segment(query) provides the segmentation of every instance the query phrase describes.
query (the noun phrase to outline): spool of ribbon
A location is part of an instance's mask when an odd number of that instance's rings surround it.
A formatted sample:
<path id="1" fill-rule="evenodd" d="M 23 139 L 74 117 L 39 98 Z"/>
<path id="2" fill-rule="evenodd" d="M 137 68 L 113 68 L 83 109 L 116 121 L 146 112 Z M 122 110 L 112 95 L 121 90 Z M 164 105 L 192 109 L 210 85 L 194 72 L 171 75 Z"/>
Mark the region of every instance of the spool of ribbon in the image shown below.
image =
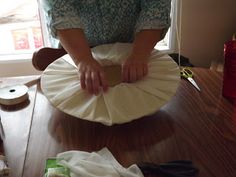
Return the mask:
<path id="1" fill-rule="evenodd" d="M 39 78 L 32 80 L 24 84 L 19 84 L 10 86 L 6 86 L 2 88 L 0 88 L 0 104 L 5 105 L 15 105 L 21 103 L 22 103 L 27 100 L 28 100 L 28 91 L 29 87 L 30 87 L 35 84 L 40 80 L 40 76 Z"/>
<path id="2" fill-rule="evenodd" d="M 28 98 L 28 87 L 25 85 L 15 85 L 13 86 L 8 86 L 0 89 L 0 104 L 5 105 L 13 105 L 21 103 L 27 100 Z"/>

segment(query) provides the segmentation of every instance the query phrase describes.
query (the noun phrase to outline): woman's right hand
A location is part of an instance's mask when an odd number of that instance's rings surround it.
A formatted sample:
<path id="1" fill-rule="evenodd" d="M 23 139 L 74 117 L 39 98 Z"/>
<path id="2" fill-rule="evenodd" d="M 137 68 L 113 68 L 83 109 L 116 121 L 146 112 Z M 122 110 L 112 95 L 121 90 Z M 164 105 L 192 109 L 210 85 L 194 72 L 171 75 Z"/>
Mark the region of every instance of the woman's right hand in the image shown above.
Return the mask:
<path id="1" fill-rule="evenodd" d="M 80 79 L 81 88 L 88 91 L 88 93 L 98 95 L 102 89 L 103 91 L 107 91 L 108 87 L 108 86 L 103 69 L 97 61 L 93 58 L 89 44 L 84 33 L 82 29 L 78 28 L 74 28 L 76 29 L 65 29 L 57 30 L 57 34 L 63 47 L 68 53 L 71 57 L 78 68 L 78 72 Z"/>
<path id="2" fill-rule="evenodd" d="M 96 60 L 92 58 L 87 58 L 89 59 L 84 59 L 80 61 L 77 65 L 80 79 L 80 82 L 82 89 L 86 90 L 91 94 L 98 95 L 101 91 L 101 87 L 104 92 L 106 92 L 108 89 L 108 85 L 107 81 L 105 77 L 105 74 L 102 67 Z"/>

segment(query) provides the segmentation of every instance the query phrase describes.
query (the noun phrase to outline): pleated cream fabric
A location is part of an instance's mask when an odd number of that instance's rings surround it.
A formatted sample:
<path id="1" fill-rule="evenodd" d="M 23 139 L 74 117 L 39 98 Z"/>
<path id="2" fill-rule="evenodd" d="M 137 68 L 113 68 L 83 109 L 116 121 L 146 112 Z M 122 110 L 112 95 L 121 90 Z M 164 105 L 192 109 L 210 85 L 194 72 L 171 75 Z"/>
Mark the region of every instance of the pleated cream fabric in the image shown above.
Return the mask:
<path id="1" fill-rule="evenodd" d="M 57 155 L 58 163 L 70 169 L 71 174 L 70 172 L 71 177 L 144 177 L 141 171 L 136 164 L 131 165 L 129 168 L 125 168 L 118 163 L 111 153 L 107 148 L 103 148 L 103 149 L 97 152 L 92 152 L 92 153 L 81 151 L 68 151 Z"/>
<path id="2" fill-rule="evenodd" d="M 60 110 L 70 115 L 83 119 L 91 121 L 98 122 L 108 125 L 125 123 L 153 113 L 155 112 L 168 102 L 175 93 L 180 80 L 179 69 L 178 65 L 167 55 L 160 54 L 157 50 L 154 49 L 149 59 L 148 67 L 149 73 L 141 80 L 134 83 L 121 83 L 121 71 L 120 66 L 124 59 L 126 59 L 130 52 L 132 47 L 132 44 L 120 43 L 116 43 L 114 44 L 110 44 L 98 46 L 92 49 L 92 53 L 94 57 L 104 67 L 111 86 L 106 93 L 102 93 L 97 96 L 91 95 L 81 89 L 77 68 L 69 58 L 68 62 L 68 56 L 57 60 L 48 66 L 41 76 L 41 84 L 42 90 L 45 95 L 54 106 Z"/>

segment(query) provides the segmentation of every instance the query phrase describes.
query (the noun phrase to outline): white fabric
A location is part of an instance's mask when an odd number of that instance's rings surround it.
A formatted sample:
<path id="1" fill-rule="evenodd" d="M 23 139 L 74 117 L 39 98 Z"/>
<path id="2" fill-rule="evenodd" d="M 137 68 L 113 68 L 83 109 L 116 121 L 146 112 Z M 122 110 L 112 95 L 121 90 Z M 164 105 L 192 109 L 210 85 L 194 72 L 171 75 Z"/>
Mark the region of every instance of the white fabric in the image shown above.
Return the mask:
<path id="1" fill-rule="evenodd" d="M 144 177 L 141 171 L 138 167 L 138 166 L 134 164 L 128 168 L 125 168 L 119 164 L 107 148 L 103 148 L 103 149 L 97 152 L 87 153 L 89 152 L 79 151 L 68 151 L 57 155 L 58 163 L 70 169 L 71 173 L 71 177 Z"/>
<path id="2" fill-rule="evenodd" d="M 178 65 L 167 55 L 160 54 L 157 50 L 153 50 L 148 65 L 149 73 L 141 80 L 134 83 L 120 83 L 108 89 L 108 92 L 95 96 L 89 94 L 85 91 L 81 89 L 77 68 L 70 62 L 68 62 L 68 55 L 66 60 L 61 58 L 49 65 L 43 73 L 41 79 L 41 84 L 42 90 L 45 95 L 55 107 L 66 113 L 76 117 L 91 121 L 98 122 L 108 125 L 124 123 L 154 113 L 170 100 L 171 97 L 175 94 L 180 78 Z M 93 56 L 100 62 L 102 66 L 115 65 L 121 65 L 124 59 L 126 59 L 130 52 L 132 47 L 132 44 L 117 43 L 115 44 L 102 45 L 92 49 Z M 111 69 L 107 75 L 120 75 L 120 73 L 112 72 Z"/>

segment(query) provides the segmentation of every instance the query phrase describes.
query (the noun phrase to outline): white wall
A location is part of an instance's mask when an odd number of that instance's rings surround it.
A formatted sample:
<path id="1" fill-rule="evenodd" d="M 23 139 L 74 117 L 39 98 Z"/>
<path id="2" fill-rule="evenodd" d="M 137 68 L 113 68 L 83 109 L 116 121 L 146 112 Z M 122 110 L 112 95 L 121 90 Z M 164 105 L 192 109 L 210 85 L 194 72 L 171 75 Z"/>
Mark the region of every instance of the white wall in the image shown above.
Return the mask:
<path id="1" fill-rule="evenodd" d="M 5 63 L 5 62 L 0 64 L 0 77 L 16 76 L 31 75 L 37 75 L 42 73 L 34 69 L 31 63 L 31 61 L 27 60 L 29 61 L 22 61 L 14 64 L 14 66 L 11 62 L 9 63 Z"/>
<path id="2" fill-rule="evenodd" d="M 181 46 L 183 55 L 189 58 L 192 63 L 197 66 L 209 67 L 212 61 L 217 60 L 223 61 L 223 45 L 225 41 L 229 40 L 234 32 L 236 32 L 236 0 L 182 0 L 183 9 L 182 14 L 182 44 Z"/>

